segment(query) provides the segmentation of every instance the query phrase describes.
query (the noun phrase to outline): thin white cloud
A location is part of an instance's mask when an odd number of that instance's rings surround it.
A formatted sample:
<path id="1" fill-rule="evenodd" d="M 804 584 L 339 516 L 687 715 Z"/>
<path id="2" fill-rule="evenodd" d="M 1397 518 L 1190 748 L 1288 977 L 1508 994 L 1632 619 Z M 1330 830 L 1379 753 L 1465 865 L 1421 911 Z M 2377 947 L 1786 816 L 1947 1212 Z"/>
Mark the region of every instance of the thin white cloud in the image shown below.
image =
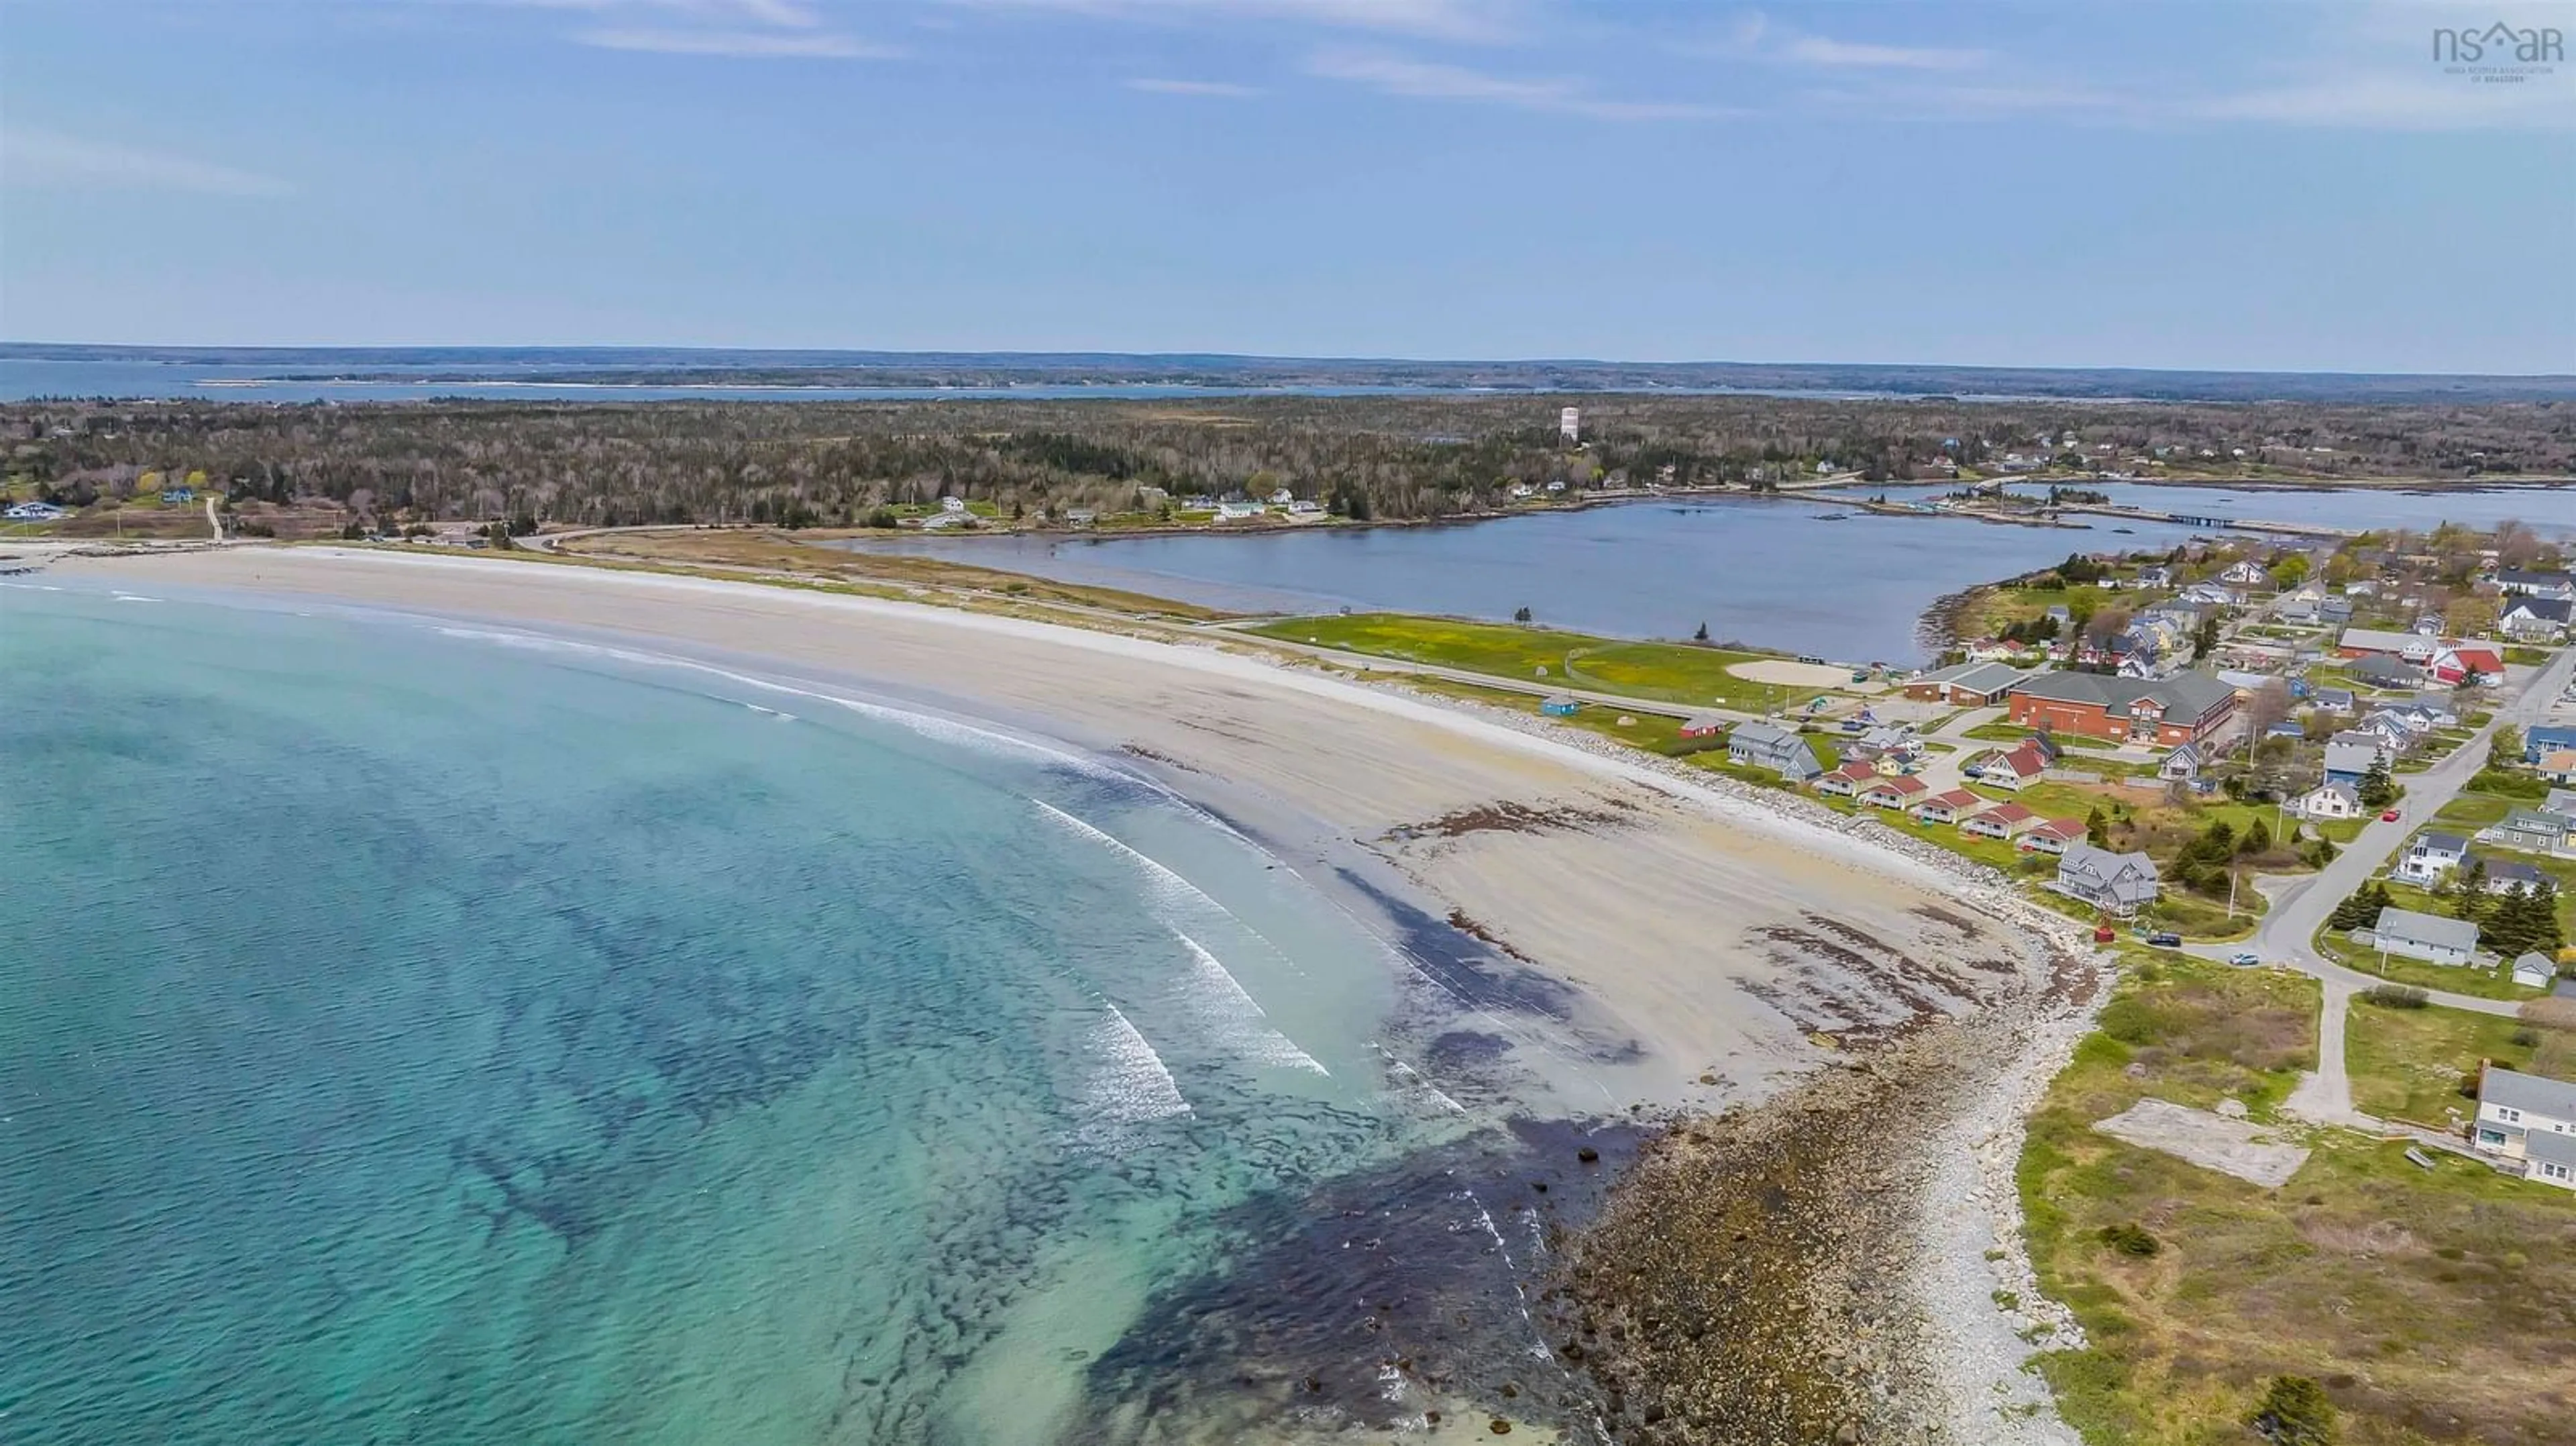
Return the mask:
<path id="1" fill-rule="evenodd" d="M 602 49 L 666 54 L 763 59 L 844 59 L 892 58 L 902 53 L 894 48 L 873 44 L 839 33 L 669 28 L 614 28 L 579 31 L 571 37 L 580 44 Z"/>
<path id="2" fill-rule="evenodd" d="M 1828 67 L 1949 71 L 1975 69 L 1992 58 L 1990 52 L 1976 49 L 1898 46 L 1844 42 L 1817 35 L 1802 35 L 1790 40 L 1779 52 L 1787 59 L 1801 64 Z"/>
<path id="3" fill-rule="evenodd" d="M 1142 92 L 1171 95 L 1222 98 L 1248 98 L 1260 95 L 1262 91 L 1255 87 L 1228 82 L 1150 77 L 1137 77 L 1122 82 L 1126 88 Z"/>
<path id="4" fill-rule="evenodd" d="M 902 52 L 826 26 L 825 12 L 810 0 L 472 0 L 511 8 L 584 15 L 593 25 L 564 37 L 593 48 L 645 53 L 755 59 L 830 59 L 887 58 Z"/>
<path id="5" fill-rule="evenodd" d="M 1732 113 L 1724 108 L 1688 103 L 1616 100 L 1598 96 L 1581 80 L 1560 77 L 1518 78 L 1495 75 L 1453 65 L 1358 52 L 1327 51 L 1311 58 L 1306 69 L 1315 76 L 1364 85 L 1386 94 L 1415 98 L 1499 104 L 1516 108 L 1617 121 L 1708 118 Z"/>
<path id="6" fill-rule="evenodd" d="M 1443 40 L 1489 43 L 1525 33 L 1532 0 L 948 0 L 953 4 L 977 8 L 1045 11 L 1123 21 L 1176 22 L 1195 20 L 1234 21 L 1261 20 Z"/>
<path id="7" fill-rule="evenodd" d="M 177 192 L 223 197 L 262 198 L 289 195 L 296 189 L 288 182 L 268 175 L 196 159 L 72 137 L 54 132 L 14 126 L 0 132 L 0 184 L 9 187 L 97 188 Z"/>
<path id="8" fill-rule="evenodd" d="M 2436 74 L 2418 77 L 2387 74 L 2349 73 L 2183 101 L 2178 108 L 2186 118 L 2262 122 L 2301 126 L 2416 131 L 2486 129 L 2542 129 L 2576 131 L 2576 74 L 2554 74 L 2519 85 L 2479 84 L 2465 77 Z"/>

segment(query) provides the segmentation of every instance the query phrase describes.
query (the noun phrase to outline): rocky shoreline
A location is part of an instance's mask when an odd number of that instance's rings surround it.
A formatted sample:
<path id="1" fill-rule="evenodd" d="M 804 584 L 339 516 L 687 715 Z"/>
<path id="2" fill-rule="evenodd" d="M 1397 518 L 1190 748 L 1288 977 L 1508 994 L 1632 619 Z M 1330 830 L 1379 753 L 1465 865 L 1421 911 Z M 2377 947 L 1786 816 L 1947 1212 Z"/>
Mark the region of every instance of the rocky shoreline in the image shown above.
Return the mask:
<path id="1" fill-rule="evenodd" d="M 1866 839 L 1954 878 L 1961 901 L 2021 926 L 2031 953 L 2030 984 L 1972 1013 L 1928 1020 L 1879 1047 L 1833 1052 L 1827 1068 L 1773 1097 L 1719 1115 L 1678 1117 L 1644 1144 L 1595 1223 L 1570 1237 L 1536 1317 L 1559 1361 L 1591 1382 L 1608 1439 L 1645 1446 L 1903 1442 L 1915 1446 L 2071 1446 L 2079 1438 L 2056 1418 L 2046 1385 L 2022 1367 L 2036 1351 L 2083 1344 L 2073 1316 L 2041 1295 L 2024 1246 L 2015 1171 L 2027 1115 L 2093 1022 L 2111 974 L 2083 927 L 2017 896 L 2005 875 L 1867 820 L 1511 712 L 1443 700 L 1590 752 L 1627 759 L 1801 823 Z"/>

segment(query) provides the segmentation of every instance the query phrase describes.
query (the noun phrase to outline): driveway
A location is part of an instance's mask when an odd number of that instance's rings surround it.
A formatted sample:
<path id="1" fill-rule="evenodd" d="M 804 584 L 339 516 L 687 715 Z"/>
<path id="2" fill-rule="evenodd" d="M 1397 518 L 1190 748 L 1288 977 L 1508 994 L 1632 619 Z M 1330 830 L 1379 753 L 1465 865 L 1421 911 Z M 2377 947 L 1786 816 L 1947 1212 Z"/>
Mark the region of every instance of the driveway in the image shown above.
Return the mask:
<path id="1" fill-rule="evenodd" d="M 2565 648 L 2524 678 L 2519 692 L 2476 735 L 2426 772 L 2406 776 L 2408 793 L 2396 822 L 2373 819 L 2327 868 L 2314 875 L 2263 880 L 2258 884 L 2272 905 L 2248 945 L 2191 945 L 2187 952 L 2217 960 L 2249 948 L 2269 963 L 2290 966 L 2321 980 L 2324 993 L 2317 1072 L 2302 1079 L 2285 1106 L 2310 1120 L 2370 1127 L 2379 1123 L 2354 1109 L 2345 1062 L 2344 1035 L 2351 996 L 2385 981 L 2318 956 L 2311 942 L 2336 905 L 2378 874 L 2411 834 L 2448 804 L 2483 766 L 2494 732 L 2503 725 L 2525 727 L 2544 718 L 2576 668 L 2576 648 Z M 2519 1003 L 2441 991 L 2427 991 L 2431 1002 L 2450 1008 L 2506 1017 L 2516 1014 Z"/>

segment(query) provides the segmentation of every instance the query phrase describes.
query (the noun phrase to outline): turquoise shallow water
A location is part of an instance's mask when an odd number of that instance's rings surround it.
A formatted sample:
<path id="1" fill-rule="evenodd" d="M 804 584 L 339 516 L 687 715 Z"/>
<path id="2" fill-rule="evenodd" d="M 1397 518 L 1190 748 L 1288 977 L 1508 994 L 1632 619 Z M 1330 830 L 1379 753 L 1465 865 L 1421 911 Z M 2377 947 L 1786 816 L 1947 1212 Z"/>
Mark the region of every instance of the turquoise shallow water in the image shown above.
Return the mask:
<path id="1" fill-rule="evenodd" d="M 1297 1276 L 1297 1233 L 1329 1193 L 1355 1216 L 1412 1201 L 1424 1225 L 1508 1255 L 1483 1202 L 1414 1162 L 1483 1130 L 1400 1057 L 1401 969 L 1384 941 L 1209 818 L 1119 770 L 992 733 L 591 654 L 504 646 L 467 628 L 14 589 L 0 603 L 0 1220 L 0 1437 L 22 1442 L 1003 1442 L 1190 1434 L 1188 1409 L 1229 1418 L 1179 1377 L 1226 1379 L 1255 1259 Z M 1511 1280 L 1479 1288 L 1508 1326 Z"/>

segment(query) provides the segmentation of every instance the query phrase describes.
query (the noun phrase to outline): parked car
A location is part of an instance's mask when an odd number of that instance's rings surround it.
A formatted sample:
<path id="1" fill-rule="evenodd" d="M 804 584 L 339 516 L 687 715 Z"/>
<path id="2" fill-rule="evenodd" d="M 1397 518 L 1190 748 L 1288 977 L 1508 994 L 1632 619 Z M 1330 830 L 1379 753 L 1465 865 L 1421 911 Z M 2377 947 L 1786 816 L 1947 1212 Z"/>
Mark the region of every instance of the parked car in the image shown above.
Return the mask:
<path id="1" fill-rule="evenodd" d="M 2383 811 L 2379 816 L 2381 822 L 2394 822 L 2399 820 L 2401 815 L 2399 809 L 2391 808 Z"/>
<path id="2" fill-rule="evenodd" d="M 2151 946 L 2162 948 L 2179 948 L 2183 941 L 2179 933 L 2167 931 L 2149 935 L 2146 942 Z"/>
<path id="3" fill-rule="evenodd" d="M 2260 965 L 2261 960 L 2258 954 L 2250 951 L 2240 951 L 2230 956 L 2229 963 L 2237 967 L 2255 967 Z"/>

